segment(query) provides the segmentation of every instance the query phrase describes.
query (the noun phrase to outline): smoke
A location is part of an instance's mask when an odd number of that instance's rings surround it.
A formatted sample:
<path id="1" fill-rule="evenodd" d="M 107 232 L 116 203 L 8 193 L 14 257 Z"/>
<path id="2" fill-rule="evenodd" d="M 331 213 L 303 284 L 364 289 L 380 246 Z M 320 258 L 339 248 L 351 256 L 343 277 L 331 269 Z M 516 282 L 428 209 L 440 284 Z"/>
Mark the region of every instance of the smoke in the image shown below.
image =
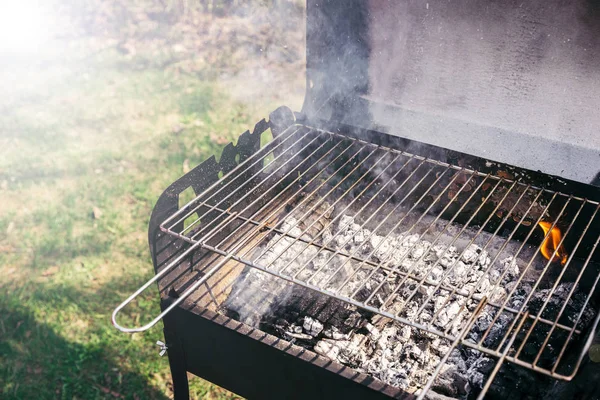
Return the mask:
<path id="1" fill-rule="evenodd" d="M 590 182 L 599 169 L 600 136 L 595 133 L 600 121 L 598 113 L 600 81 L 600 24 L 595 3 L 584 0 L 571 2 L 553 1 L 516 2 L 422 1 L 396 2 L 374 0 L 367 2 L 351 2 L 343 7 L 331 2 L 308 2 L 308 63 L 309 95 L 304 108 L 311 114 L 367 128 L 375 128 L 415 140 L 584 182 Z"/>

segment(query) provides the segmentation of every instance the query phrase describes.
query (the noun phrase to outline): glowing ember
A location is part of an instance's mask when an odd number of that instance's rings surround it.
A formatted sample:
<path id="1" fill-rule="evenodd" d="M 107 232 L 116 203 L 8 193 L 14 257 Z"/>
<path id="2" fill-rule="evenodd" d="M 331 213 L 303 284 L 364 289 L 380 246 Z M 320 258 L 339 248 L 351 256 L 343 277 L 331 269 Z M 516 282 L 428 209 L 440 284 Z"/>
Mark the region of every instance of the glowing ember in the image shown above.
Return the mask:
<path id="1" fill-rule="evenodd" d="M 568 255 L 562 245 L 559 246 L 562 236 L 560 231 L 557 227 L 553 227 L 551 231 L 550 235 L 545 239 L 541 246 L 541 252 L 546 259 L 550 260 L 553 254 L 554 254 L 552 261 L 560 261 L 563 266 L 568 259 Z M 539 226 L 543 229 L 545 235 L 547 235 L 549 230 L 552 225 L 550 222 L 541 221 L 543 222 L 539 222 Z M 556 254 L 554 253 L 556 249 Z"/>

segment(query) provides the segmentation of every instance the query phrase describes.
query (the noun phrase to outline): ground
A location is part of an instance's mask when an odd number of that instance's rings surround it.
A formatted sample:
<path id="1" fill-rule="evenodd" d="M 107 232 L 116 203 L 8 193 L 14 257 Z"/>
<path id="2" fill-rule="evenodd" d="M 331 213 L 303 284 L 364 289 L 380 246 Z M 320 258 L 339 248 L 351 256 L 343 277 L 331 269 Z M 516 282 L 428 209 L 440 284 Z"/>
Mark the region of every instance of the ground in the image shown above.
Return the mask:
<path id="1" fill-rule="evenodd" d="M 303 8 L 293 1 L 249 1 L 253 8 L 243 8 L 234 0 L 235 11 L 216 1 L 201 2 L 208 8 L 192 8 L 187 1 L 133 1 L 127 6 L 109 0 L 70 1 L 47 6 L 56 19 L 57 34 L 34 52 L 1 53 L 2 95 L 0 99 L 0 397 L 4 399 L 92 399 L 96 398 L 161 399 L 173 397 L 167 359 L 159 357 L 155 342 L 162 339 L 161 324 L 142 334 L 124 335 L 110 324 L 111 310 L 153 274 L 146 234 L 151 209 L 162 191 L 182 174 L 220 149 L 282 103 L 299 110 L 303 93 Z M 124 324 L 141 324 L 158 312 L 157 292 L 154 286 L 123 318 Z M 190 380 L 193 399 L 228 399 L 236 396 L 198 378 Z"/>

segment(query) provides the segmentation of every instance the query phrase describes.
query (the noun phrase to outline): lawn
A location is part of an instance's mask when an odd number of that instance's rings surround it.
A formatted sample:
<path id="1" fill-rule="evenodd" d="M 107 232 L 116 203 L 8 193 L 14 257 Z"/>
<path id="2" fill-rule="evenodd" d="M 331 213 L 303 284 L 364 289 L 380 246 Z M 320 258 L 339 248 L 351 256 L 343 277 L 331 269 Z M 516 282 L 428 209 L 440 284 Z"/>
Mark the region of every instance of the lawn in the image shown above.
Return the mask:
<path id="1" fill-rule="evenodd" d="M 113 5 L 111 1 L 75 2 L 56 6 L 62 17 L 73 15 L 70 35 L 62 36 L 34 54 L 16 55 L 0 66 L 4 79 L 0 111 L 0 393 L 2 399 L 92 399 L 96 398 L 161 399 L 172 397 L 168 359 L 159 357 L 155 341 L 162 339 L 161 324 L 142 334 L 126 335 L 115 330 L 109 321 L 113 308 L 152 275 L 152 267 L 147 244 L 147 225 L 154 202 L 170 183 L 221 148 L 281 103 L 298 109 L 302 99 L 302 71 L 298 72 L 300 50 L 286 48 L 276 68 L 264 54 L 264 38 L 272 35 L 263 31 L 256 33 L 256 47 L 241 53 L 237 42 L 214 40 L 214 30 L 228 28 L 227 34 L 245 31 L 254 13 L 232 17 L 200 10 L 186 11 L 184 17 L 140 23 L 138 13 L 162 10 L 152 2 L 134 2 L 136 7 L 109 29 L 98 22 L 89 22 L 89 16 L 102 17 Z M 140 324 L 158 311 L 156 289 L 147 292 L 136 308 L 128 312 L 124 322 Z M 193 399 L 225 399 L 237 397 L 196 377 L 190 380 Z M 270 45 L 283 48 L 281 41 L 302 39 L 302 9 L 294 4 L 292 19 L 298 28 L 288 36 L 271 38 Z M 276 91 L 261 88 L 260 80 L 247 85 L 249 73 L 287 82 Z M 85 4 L 85 13 L 75 14 L 77 4 Z"/>

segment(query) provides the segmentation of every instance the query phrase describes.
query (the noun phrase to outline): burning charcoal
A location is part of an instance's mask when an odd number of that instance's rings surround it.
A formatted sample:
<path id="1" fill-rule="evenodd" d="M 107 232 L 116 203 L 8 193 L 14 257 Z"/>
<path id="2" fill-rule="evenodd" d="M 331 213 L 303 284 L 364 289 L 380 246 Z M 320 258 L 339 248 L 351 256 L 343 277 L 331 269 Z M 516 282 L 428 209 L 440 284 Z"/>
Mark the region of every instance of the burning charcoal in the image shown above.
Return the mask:
<path id="1" fill-rule="evenodd" d="M 408 258 L 404 258 L 400 263 L 399 266 L 401 270 L 401 271 L 406 272 L 416 269 L 414 267 L 415 263 L 414 260 Z"/>
<path id="2" fill-rule="evenodd" d="M 333 238 L 333 234 L 331 232 L 329 228 L 325 228 L 321 233 L 321 242 L 325 244 L 329 244 L 332 238 Z"/>
<path id="3" fill-rule="evenodd" d="M 418 315 L 417 313 L 419 306 L 418 302 L 412 301 L 408 303 L 405 305 L 403 313 L 405 317 L 405 318 L 411 321 L 415 321 Z"/>
<path id="4" fill-rule="evenodd" d="M 508 257 L 497 263 L 493 266 L 489 273 L 491 281 L 497 283 L 498 280 L 504 273 L 503 282 L 505 285 L 511 281 L 516 279 L 519 275 L 520 271 L 518 266 L 516 262 L 513 257 Z"/>
<path id="5" fill-rule="evenodd" d="M 454 399 L 458 394 L 458 390 L 455 383 L 456 376 L 460 374 L 456 366 L 451 364 L 443 367 L 442 371 L 434 382 L 433 389 L 436 392 L 441 393 L 444 395 L 452 396 Z M 445 398 L 448 399 L 448 397 L 444 396 Z"/>
<path id="6" fill-rule="evenodd" d="M 491 285 L 489 280 L 487 277 L 483 277 L 485 278 L 479 280 L 478 285 L 477 282 L 470 282 L 474 285 L 470 285 L 469 288 L 473 287 L 476 289 L 475 292 L 484 295 L 488 295 L 489 293 L 488 292 L 492 289 L 492 285 Z"/>
<path id="7" fill-rule="evenodd" d="M 475 370 L 485 374 L 491 372 L 495 365 L 495 361 L 488 357 L 482 356 L 480 352 L 473 350 L 474 353 L 478 354 L 477 359 L 473 361 L 469 367 L 469 371 L 473 371 Z"/>
<path id="8" fill-rule="evenodd" d="M 514 318 L 514 316 L 505 312 L 500 315 L 490 329 L 488 335 L 484 341 L 484 345 L 491 346 L 498 345 L 500 340 L 507 332 L 508 327 Z"/>
<path id="9" fill-rule="evenodd" d="M 354 218 L 351 216 L 346 215 L 342 215 L 338 223 L 338 230 L 339 232 L 343 232 L 349 229 L 349 228 L 354 222 Z"/>
<path id="10" fill-rule="evenodd" d="M 447 341 L 439 341 L 441 342 L 435 344 L 435 347 L 433 344 L 431 347 L 432 351 L 436 354 L 441 357 L 445 356 L 450 349 L 450 347 Z"/>
<path id="11" fill-rule="evenodd" d="M 347 340 L 349 335 L 341 333 L 337 327 L 333 326 L 331 326 L 323 331 L 323 335 L 326 337 L 331 339 L 340 341 L 341 340 Z"/>
<path id="12" fill-rule="evenodd" d="M 481 248 L 475 244 L 471 244 L 464 252 L 462 255 L 461 259 L 466 263 L 473 263 L 478 259 L 481 252 Z"/>
<path id="13" fill-rule="evenodd" d="M 364 320 L 361 314 L 357 312 L 353 312 L 344 323 L 346 326 L 357 329 L 358 328 L 363 325 L 364 321 Z"/>
<path id="14" fill-rule="evenodd" d="M 360 230 L 357 230 L 353 238 L 355 244 L 359 245 L 365 242 L 366 238 L 370 233 L 368 230 L 362 229 L 358 229 Z"/>
<path id="15" fill-rule="evenodd" d="M 338 222 L 327 228 L 319 220 L 305 237 L 315 238 L 315 244 L 327 243 L 334 251 L 327 250 L 275 234 L 266 245 L 273 247 L 255 261 L 260 264 L 289 275 L 344 296 L 361 302 L 371 297 L 369 306 L 382 307 L 386 299 L 385 310 L 413 322 L 446 330 L 455 337 L 460 334 L 471 314 L 484 296 L 492 303 L 502 303 L 517 284 L 520 270 L 514 257 L 507 257 L 490 267 L 491 259 L 497 256 L 474 244 L 461 248 L 442 243 L 433 244 L 421 238 L 420 233 L 379 235 L 361 227 L 351 215 L 341 215 Z M 238 310 L 240 320 L 255 326 L 273 309 L 284 310 L 286 318 L 270 325 L 282 337 L 305 347 L 312 347 L 316 353 L 351 367 L 411 393 L 417 393 L 432 375 L 441 359 L 450 351 L 451 341 L 425 331 L 395 322 L 376 326 L 376 320 L 352 308 L 339 308 L 341 314 L 333 309 L 335 317 L 298 310 L 292 311 L 286 304 L 290 285 L 253 269 L 239 280 L 251 289 L 252 311 L 245 311 L 248 298 L 240 295 L 237 283 L 226 304 Z M 466 397 L 471 388 L 482 387 L 495 362 L 476 350 L 462 348 L 453 350 L 441 374 L 434 384 L 436 399 Z M 466 337 L 470 341 L 479 342 L 489 328 L 489 333 L 483 344 L 487 346 L 497 346 L 517 316 L 505 311 L 492 323 L 498 309 L 488 305 L 482 309 Z M 542 316 L 554 319 L 573 286 L 562 284 L 557 287 Z M 508 307 L 520 309 L 532 289 L 525 278 L 509 298 Z M 338 252 L 342 250 L 379 263 L 386 263 L 391 268 L 414 274 L 409 278 L 398 273 L 384 271 L 372 265 L 349 259 Z M 311 223 L 289 216 L 281 225 L 293 235 L 299 235 Z M 532 314 L 538 313 L 551 291 L 544 288 L 532 297 L 528 310 Z M 580 309 L 585 299 L 575 293 L 565 309 L 564 319 L 573 322 L 576 316 L 572 310 Z M 440 283 L 452 287 L 455 292 L 435 287 Z M 594 316 L 594 310 L 583 316 L 584 323 Z M 472 300 L 464 299 L 472 294 Z"/>
<path id="16" fill-rule="evenodd" d="M 492 290 L 488 295 L 489 300 L 494 303 L 500 303 L 505 299 L 507 295 L 507 290 L 500 286 Z"/>
<path id="17" fill-rule="evenodd" d="M 344 363 L 351 365 L 359 366 L 365 363 L 367 359 L 367 356 L 365 352 L 362 348 L 363 344 L 366 343 L 365 336 L 361 334 L 355 334 L 350 341 L 340 341 L 338 342 L 341 348 L 339 359 Z"/>
<path id="18" fill-rule="evenodd" d="M 378 341 L 378 345 L 380 348 L 387 349 L 389 345 L 389 347 L 393 347 L 396 343 L 396 337 L 398 334 L 398 327 L 391 324 L 384 327 L 381 331 Z"/>
<path id="19" fill-rule="evenodd" d="M 417 234 L 413 234 L 411 235 L 405 236 L 402 241 L 402 246 L 407 247 L 411 247 L 416 244 L 419 240 L 419 235 Z"/>
<path id="20" fill-rule="evenodd" d="M 315 345 L 314 350 L 316 353 L 335 361 L 337 359 L 340 352 L 340 348 L 338 347 L 337 342 L 330 339 L 322 339 Z"/>
<path id="21" fill-rule="evenodd" d="M 380 336 L 380 332 L 375 326 L 370 323 L 366 323 L 365 327 L 369 333 L 369 337 L 373 342 L 378 341 L 378 340 Z"/>
<path id="22" fill-rule="evenodd" d="M 457 250 L 455 246 L 448 246 L 444 244 L 438 244 L 433 247 L 433 252 L 434 250 L 438 258 L 443 258 L 445 257 L 450 259 L 457 258 L 458 254 Z"/>
<path id="23" fill-rule="evenodd" d="M 457 259 L 455 258 L 450 258 L 445 256 L 440 259 L 439 260 L 439 264 L 445 268 L 451 268 L 456 262 Z"/>
<path id="24" fill-rule="evenodd" d="M 481 269 L 486 269 L 489 265 L 491 261 L 491 259 L 488 252 L 484 250 L 482 250 L 477 261 L 477 262 L 481 267 Z"/>
<path id="25" fill-rule="evenodd" d="M 459 261 L 455 263 L 453 268 L 449 274 L 448 279 L 451 285 L 456 286 L 461 286 L 470 278 L 468 275 L 470 271 L 470 267 L 466 265 L 463 261 Z"/>
<path id="26" fill-rule="evenodd" d="M 304 319 L 303 325 L 303 329 L 310 335 L 314 337 L 318 336 L 321 332 L 323 329 L 323 324 L 317 320 L 312 318 L 308 316 L 307 315 Z"/>
<path id="27" fill-rule="evenodd" d="M 401 342 L 406 342 L 411 339 L 411 334 L 412 330 L 411 327 L 405 325 L 400 328 L 400 333 L 398 337 L 398 340 Z"/>
<path id="28" fill-rule="evenodd" d="M 431 245 L 431 243 L 426 241 L 418 241 L 412 250 L 410 256 L 414 259 L 420 259 L 429 249 Z"/>
<path id="29" fill-rule="evenodd" d="M 437 326 L 441 328 L 446 328 L 449 323 L 457 316 L 460 310 L 460 306 L 458 302 L 453 301 L 444 308 L 439 314 L 436 323 Z"/>
<path id="30" fill-rule="evenodd" d="M 409 344 L 404 347 L 404 352 L 407 356 L 420 363 L 426 362 L 425 361 L 425 357 L 426 355 L 424 351 L 417 345 L 413 344 Z"/>
<path id="31" fill-rule="evenodd" d="M 370 243 L 374 250 L 373 256 L 377 261 L 381 262 L 385 261 L 386 258 L 390 256 L 391 251 L 393 247 L 393 241 L 388 238 L 385 238 L 376 234 L 372 234 L 370 238 Z"/>
<path id="32" fill-rule="evenodd" d="M 281 229 L 285 232 L 289 230 L 288 234 L 291 235 L 295 236 L 299 236 L 302 234 L 302 230 L 298 225 L 298 221 L 294 217 L 288 216 L 282 223 Z"/>

